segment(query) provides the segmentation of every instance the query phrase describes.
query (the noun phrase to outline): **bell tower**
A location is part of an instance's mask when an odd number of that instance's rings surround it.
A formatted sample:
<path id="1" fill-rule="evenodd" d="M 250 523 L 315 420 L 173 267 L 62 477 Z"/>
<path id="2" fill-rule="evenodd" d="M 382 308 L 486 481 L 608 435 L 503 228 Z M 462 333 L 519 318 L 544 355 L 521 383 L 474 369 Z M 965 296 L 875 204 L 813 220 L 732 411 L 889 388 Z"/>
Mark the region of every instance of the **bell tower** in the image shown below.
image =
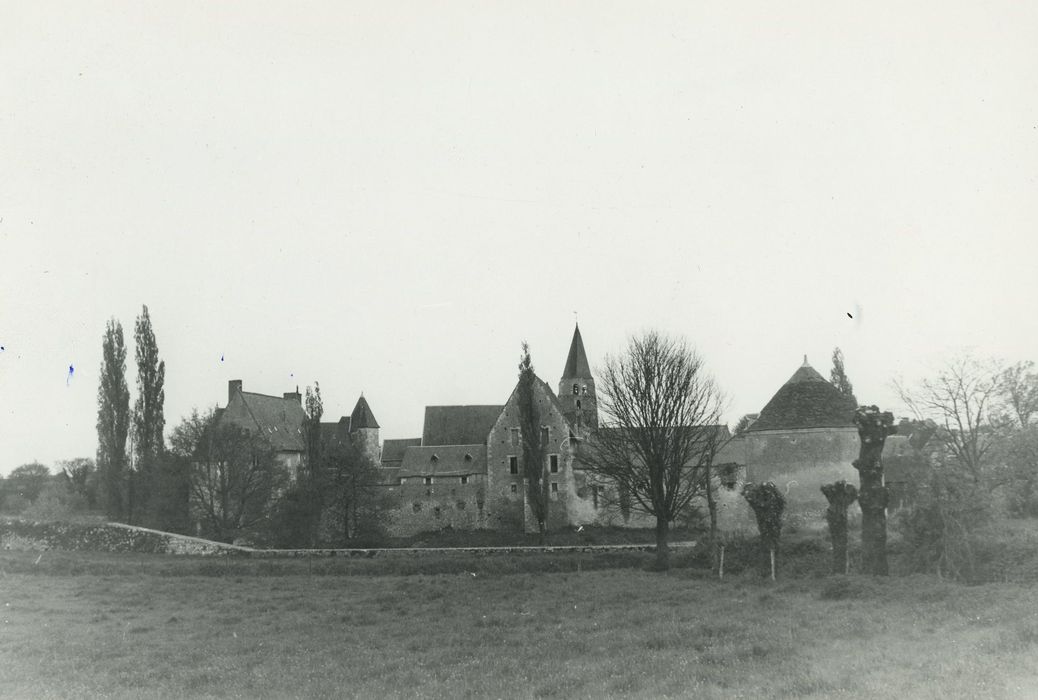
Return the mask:
<path id="1" fill-rule="evenodd" d="M 587 359 L 579 327 L 576 324 L 564 371 L 559 385 L 558 398 L 563 408 L 565 417 L 569 420 L 577 436 L 582 437 L 598 427 L 597 401 L 594 382 Z"/>

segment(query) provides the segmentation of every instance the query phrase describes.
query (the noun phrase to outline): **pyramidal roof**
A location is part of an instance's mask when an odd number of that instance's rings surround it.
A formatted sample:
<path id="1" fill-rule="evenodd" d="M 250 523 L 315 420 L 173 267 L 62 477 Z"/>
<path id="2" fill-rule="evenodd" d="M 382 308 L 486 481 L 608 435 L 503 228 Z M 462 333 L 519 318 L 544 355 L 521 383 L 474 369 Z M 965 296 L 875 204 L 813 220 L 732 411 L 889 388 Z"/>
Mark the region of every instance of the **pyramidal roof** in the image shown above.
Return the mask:
<path id="1" fill-rule="evenodd" d="M 562 378 L 591 378 L 591 374 L 578 324 L 576 325 L 567 360 Z"/>
<path id="2" fill-rule="evenodd" d="M 858 404 L 854 398 L 843 394 L 812 367 L 805 356 L 803 364 L 778 391 L 762 410 L 759 418 L 749 428 L 749 432 L 768 430 L 783 430 L 826 427 L 853 427 L 853 416 Z"/>
<path id="3" fill-rule="evenodd" d="M 350 422 L 350 428 L 351 432 L 359 429 L 370 428 L 380 428 L 366 400 L 362 393 L 351 415 Z"/>

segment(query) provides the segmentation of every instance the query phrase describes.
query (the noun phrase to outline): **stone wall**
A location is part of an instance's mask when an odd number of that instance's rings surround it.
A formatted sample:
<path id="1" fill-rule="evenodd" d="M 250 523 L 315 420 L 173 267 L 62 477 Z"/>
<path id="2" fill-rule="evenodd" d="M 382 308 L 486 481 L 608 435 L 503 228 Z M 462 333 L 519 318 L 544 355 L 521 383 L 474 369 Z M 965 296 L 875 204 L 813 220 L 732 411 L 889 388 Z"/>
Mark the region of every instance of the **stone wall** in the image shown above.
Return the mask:
<path id="1" fill-rule="evenodd" d="M 422 477 L 409 477 L 398 486 L 393 487 L 394 493 L 399 500 L 399 508 L 392 514 L 389 530 L 393 536 L 405 536 L 448 528 L 463 530 L 486 528 L 486 477 L 482 475 L 469 475 L 467 484 L 462 484 L 460 476 L 435 476 L 432 484 L 425 484 Z"/>
<path id="2" fill-rule="evenodd" d="M 858 484 L 858 475 L 851 462 L 858 457 L 860 443 L 856 428 L 819 428 L 783 431 L 760 431 L 747 433 L 743 441 L 747 469 L 746 480 L 756 483 L 772 481 L 787 495 L 787 515 L 803 517 L 810 521 L 824 521 L 824 511 L 828 504 L 820 489 L 821 485 L 842 479 L 852 484 Z"/>

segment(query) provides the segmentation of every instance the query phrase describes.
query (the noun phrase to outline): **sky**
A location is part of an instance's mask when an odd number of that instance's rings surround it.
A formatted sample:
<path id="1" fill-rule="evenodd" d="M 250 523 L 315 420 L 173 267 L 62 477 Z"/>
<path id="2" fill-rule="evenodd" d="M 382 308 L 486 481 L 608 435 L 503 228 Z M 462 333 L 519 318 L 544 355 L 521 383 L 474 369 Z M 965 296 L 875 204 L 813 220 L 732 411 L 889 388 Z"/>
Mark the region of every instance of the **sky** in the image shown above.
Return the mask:
<path id="1" fill-rule="evenodd" d="M 136 397 L 131 330 L 143 303 L 148 306 L 166 372 L 166 430 L 192 410 L 225 403 L 229 379 L 243 379 L 245 389 L 275 395 L 320 382 L 328 419 L 349 413 L 363 391 L 387 438 L 420 436 L 424 405 L 504 403 L 515 381 L 521 342 L 529 341 L 537 373 L 556 387 L 577 317 L 593 367 L 622 349 L 628 335 L 654 327 L 693 343 L 728 398 L 727 421 L 760 409 L 804 359 L 828 377 L 833 347 L 841 347 L 858 400 L 902 413 L 891 380 L 927 377 L 951 353 L 1038 360 L 1035 259 L 1038 216 L 1038 4 L 1010 2 L 445 2 L 69 2 L 0 4 L 0 458 L 0 474 L 35 459 L 48 464 L 96 452 L 96 402 L 104 324 L 114 316 L 127 333 L 130 397 Z"/>

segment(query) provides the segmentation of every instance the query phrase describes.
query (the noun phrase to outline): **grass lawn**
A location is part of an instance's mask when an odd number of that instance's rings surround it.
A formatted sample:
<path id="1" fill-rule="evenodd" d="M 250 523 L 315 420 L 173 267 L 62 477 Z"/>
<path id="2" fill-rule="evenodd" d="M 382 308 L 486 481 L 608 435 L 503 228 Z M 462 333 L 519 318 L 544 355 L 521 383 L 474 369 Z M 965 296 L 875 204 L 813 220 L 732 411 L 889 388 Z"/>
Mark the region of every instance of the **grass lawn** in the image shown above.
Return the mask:
<path id="1" fill-rule="evenodd" d="M 885 580 L 806 578 L 772 584 L 747 575 L 716 583 L 684 568 L 663 575 L 630 568 L 560 573 L 476 573 L 398 576 L 310 575 L 304 562 L 262 572 L 253 561 L 225 560 L 209 575 L 197 575 L 197 560 L 179 564 L 159 555 L 45 555 L 65 564 L 32 566 L 37 554 L 24 552 L 0 555 L 0 638 L 0 697 L 285 697 L 300 696 L 565 697 L 614 696 L 723 698 L 811 697 L 1038 698 L 1038 591 L 1028 585 L 998 584 L 968 587 L 917 576 Z"/>

